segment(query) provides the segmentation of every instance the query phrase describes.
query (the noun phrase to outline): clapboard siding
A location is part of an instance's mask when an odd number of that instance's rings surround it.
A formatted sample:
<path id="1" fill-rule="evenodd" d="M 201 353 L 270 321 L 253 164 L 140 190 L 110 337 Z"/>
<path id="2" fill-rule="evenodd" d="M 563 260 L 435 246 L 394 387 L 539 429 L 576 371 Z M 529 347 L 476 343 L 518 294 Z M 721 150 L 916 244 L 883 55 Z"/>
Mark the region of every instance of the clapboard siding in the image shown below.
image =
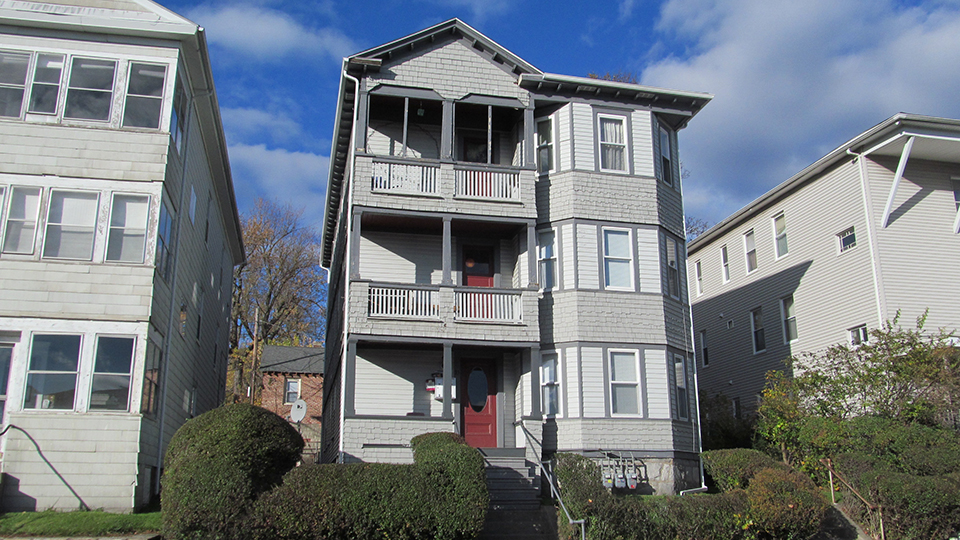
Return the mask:
<path id="1" fill-rule="evenodd" d="M 588 104 L 580 103 L 574 103 L 570 104 L 572 111 L 573 157 L 575 170 L 592 171 L 596 170 L 595 159 L 595 146 L 592 108 Z"/>
<path id="2" fill-rule="evenodd" d="M 360 241 L 360 274 L 362 278 L 377 281 L 426 284 L 439 284 L 442 279 L 442 238 L 435 235 L 410 234 L 374 231 L 364 231 Z"/>
<path id="3" fill-rule="evenodd" d="M 653 146 L 653 132 L 651 122 L 651 115 L 650 111 L 640 110 L 642 111 L 634 111 L 631 116 L 632 120 L 632 134 L 634 166 L 634 174 L 641 176 L 655 177 Z"/>
<path id="4" fill-rule="evenodd" d="M 356 359 L 356 369 L 355 410 L 358 415 L 382 415 L 403 416 L 409 413 L 417 413 L 426 416 L 440 416 L 442 412 L 442 402 L 433 399 L 433 395 L 425 390 L 424 383 L 442 363 L 442 355 L 439 351 L 375 350 L 359 350 Z"/>
<path id="5" fill-rule="evenodd" d="M 647 404 L 648 416 L 653 419 L 669 419 L 671 414 L 670 393 L 665 349 L 648 349 L 644 350 L 644 361 L 646 385 L 645 395 Z"/>
<path id="6" fill-rule="evenodd" d="M 636 230 L 637 246 L 637 258 L 639 262 L 640 281 L 639 288 L 640 292 L 661 293 L 661 282 L 660 259 L 658 247 L 658 233 L 656 229 L 648 228 L 640 228 Z"/>
<path id="7" fill-rule="evenodd" d="M 565 417 L 572 418 L 579 418 L 581 415 L 581 401 L 582 395 L 580 382 L 581 376 L 580 364 L 577 347 L 567 347 L 562 350 L 561 359 L 563 366 L 563 372 L 564 376 L 563 389 L 565 393 L 563 406 L 564 404 Z"/>
<path id="8" fill-rule="evenodd" d="M 574 234 L 575 228 L 573 224 L 568 223 L 559 227 L 559 233 L 560 239 L 559 243 L 560 249 L 558 255 L 560 259 L 560 265 L 562 273 L 562 289 L 572 289 L 576 287 L 575 242 L 575 238 Z"/>
<path id="9" fill-rule="evenodd" d="M 598 234 L 596 225 L 577 223 L 576 228 L 577 244 L 578 288 L 583 289 L 599 289 L 600 285 L 599 276 L 598 243 Z"/>
<path id="10" fill-rule="evenodd" d="M 572 108 L 568 103 L 556 111 L 552 116 L 555 120 L 554 126 L 556 131 L 556 150 L 555 154 L 557 161 L 554 167 L 559 171 L 569 170 L 573 169 L 573 151 L 572 124 L 571 120 Z"/>
<path id="11" fill-rule="evenodd" d="M 583 412 L 583 418 L 602 418 L 606 416 L 606 409 L 605 405 L 606 397 L 605 386 L 603 350 L 596 347 L 582 347 L 580 351 L 581 357 L 581 365 Z"/>

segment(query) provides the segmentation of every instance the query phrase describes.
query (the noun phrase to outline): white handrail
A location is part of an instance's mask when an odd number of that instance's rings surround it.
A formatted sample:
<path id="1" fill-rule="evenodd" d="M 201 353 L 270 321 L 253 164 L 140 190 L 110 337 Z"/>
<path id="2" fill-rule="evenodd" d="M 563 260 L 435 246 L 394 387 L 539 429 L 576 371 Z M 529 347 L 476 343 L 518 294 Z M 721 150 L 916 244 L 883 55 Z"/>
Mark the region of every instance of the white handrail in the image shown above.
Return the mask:
<path id="1" fill-rule="evenodd" d="M 457 169 L 455 176 L 455 196 L 485 199 L 520 201 L 519 172 L 465 169 Z"/>
<path id="2" fill-rule="evenodd" d="M 373 191 L 396 193 L 426 195 L 439 195 L 438 167 L 415 164 L 408 164 L 373 161 L 372 186 Z"/>
<path id="3" fill-rule="evenodd" d="M 487 321 L 522 322 L 521 293 L 511 292 L 464 291 L 456 291 L 456 320 Z"/>
<path id="4" fill-rule="evenodd" d="M 425 318 L 438 319 L 440 315 L 439 305 L 436 297 L 438 291 L 427 289 L 412 289 L 393 287 L 370 287 L 368 295 L 368 316 L 377 316 L 411 318 Z"/>

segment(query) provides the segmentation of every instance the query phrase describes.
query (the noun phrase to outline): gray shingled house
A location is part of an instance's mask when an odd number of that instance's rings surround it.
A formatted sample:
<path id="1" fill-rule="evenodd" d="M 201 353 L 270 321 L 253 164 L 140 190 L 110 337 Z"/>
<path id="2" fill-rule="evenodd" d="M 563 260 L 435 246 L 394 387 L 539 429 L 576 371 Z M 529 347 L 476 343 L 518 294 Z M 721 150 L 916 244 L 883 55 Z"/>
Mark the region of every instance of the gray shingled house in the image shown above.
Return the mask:
<path id="1" fill-rule="evenodd" d="M 410 461 L 409 439 L 423 432 L 456 431 L 490 457 L 513 458 L 528 468 L 557 451 L 577 452 L 596 458 L 631 457 L 644 472 L 646 492 L 671 493 L 700 485 L 698 426 L 690 312 L 686 293 L 684 232 L 677 134 L 710 99 L 710 95 L 543 72 L 459 20 L 454 19 L 344 59 L 326 201 L 322 263 L 331 275 L 323 425 L 323 456 L 326 461 Z"/>

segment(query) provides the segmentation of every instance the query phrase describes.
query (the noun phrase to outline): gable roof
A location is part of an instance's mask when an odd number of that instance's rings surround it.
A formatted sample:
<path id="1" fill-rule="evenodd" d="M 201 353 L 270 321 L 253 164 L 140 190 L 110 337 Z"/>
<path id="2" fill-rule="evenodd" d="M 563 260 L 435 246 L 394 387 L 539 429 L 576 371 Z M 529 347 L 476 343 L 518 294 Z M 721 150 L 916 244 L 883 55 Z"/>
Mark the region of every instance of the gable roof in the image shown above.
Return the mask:
<path id="1" fill-rule="evenodd" d="M 324 347 L 300 347 L 286 346 L 264 345 L 261 355 L 260 372 L 296 373 L 301 374 L 316 374 L 323 375 L 324 357 Z"/>
<path id="2" fill-rule="evenodd" d="M 923 141 L 914 145 L 911 154 L 912 158 L 933 160 L 956 159 L 957 147 L 960 143 L 960 120 L 905 113 L 901 112 L 893 116 L 851 139 L 712 227 L 688 244 L 688 256 L 692 254 L 808 183 L 817 179 L 821 173 L 840 162 L 872 154 L 893 157 L 899 157 L 908 137 L 917 137 Z"/>
<path id="3" fill-rule="evenodd" d="M 0 23 L 7 25 L 67 29 L 83 32 L 95 31 L 105 33 L 174 38 L 178 36 L 195 34 L 198 26 L 187 19 L 149 0 L 52 0 L 42 1 L 0 0 Z"/>

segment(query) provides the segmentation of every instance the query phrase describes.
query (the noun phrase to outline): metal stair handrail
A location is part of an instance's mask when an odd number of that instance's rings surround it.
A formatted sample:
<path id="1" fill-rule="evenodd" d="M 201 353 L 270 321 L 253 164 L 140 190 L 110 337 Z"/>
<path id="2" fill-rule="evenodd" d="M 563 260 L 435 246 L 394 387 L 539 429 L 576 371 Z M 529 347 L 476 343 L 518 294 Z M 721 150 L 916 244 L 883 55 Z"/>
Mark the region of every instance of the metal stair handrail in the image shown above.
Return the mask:
<path id="1" fill-rule="evenodd" d="M 556 484 L 552 474 L 548 471 L 544 464 L 550 462 L 544 462 L 538 459 L 536 462 L 541 472 L 549 483 L 552 496 L 558 501 L 570 525 L 579 524 L 581 532 L 581 540 L 586 540 L 585 531 L 585 519 L 574 520 L 562 500 L 558 486 Z M 520 427 L 523 431 L 528 442 L 540 447 L 540 454 L 542 457 L 542 444 L 538 442 L 523 424 L 523 418 L 514 422 L 514 425 Z"/>
<path id="2" fill-rule="evenodd" d="M 829 478 L 832 504 L 836 504 L 833 479 L 836 478 L 843 484 L 858 498 L 865 504 L 870 511 L 877 510 L 879 518 L 880 534 L 881 540 L 885 540 L 885 535 L 882 510 L 882 505 L 872 503 L 864 497 L 838 472 L 833 467 L 831 458 L 824 458 L 819 461 L 827 468 L 829 474 Z"/>

